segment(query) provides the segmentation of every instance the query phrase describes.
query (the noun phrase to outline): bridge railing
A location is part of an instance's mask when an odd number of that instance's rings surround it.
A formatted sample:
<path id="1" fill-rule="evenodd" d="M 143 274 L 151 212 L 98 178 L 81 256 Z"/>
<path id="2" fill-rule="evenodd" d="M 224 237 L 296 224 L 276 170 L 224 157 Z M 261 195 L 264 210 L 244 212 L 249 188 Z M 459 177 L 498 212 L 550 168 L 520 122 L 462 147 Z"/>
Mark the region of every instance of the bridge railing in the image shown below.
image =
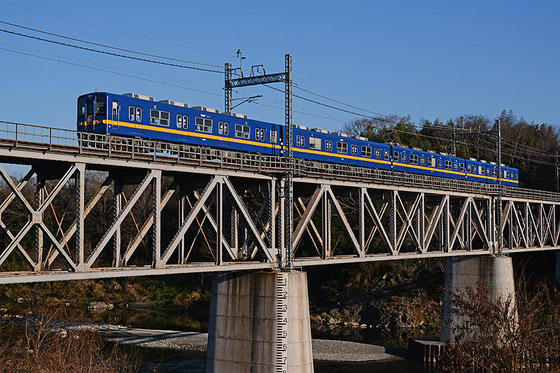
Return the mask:
<path id="1" fill-rule="evenodd" d="M 50 151 L 125 159 L 205 165 L 205 167 L 222 168 L 268 173 L 280 173 L 286 171 L 286 157 L 243 152 L 138 138 L 92 133 L 5 121 L 0 121 L 0 146 L 41 151 Z M 379 169 L 299 159 L 295 159 L 295 176 L 308 177 L 315 177 L 379 183 L 398 186 L 483 194 L 488 195 L 496 195 L 500 192 L 499 185 L 467 182 L 463 180 L 439 178 L 426 175 L 409 174 Z M 560 202 L 560 194 L 546 191 L 501 186 L 502 195 L 516 198 Z"/>
<path id="2" fill-rule="evenodd" d="M 78 139 L 77 132 L 71 130 L 54 128 L 6 121 L 0 121 L 0 142 L 3 143 L 7 142 L 12 145 L 19 146 L 31 146 L 45 148 L 49 148 L 53 146 L 64 147 L 76 147 L 78 144 Z"/>

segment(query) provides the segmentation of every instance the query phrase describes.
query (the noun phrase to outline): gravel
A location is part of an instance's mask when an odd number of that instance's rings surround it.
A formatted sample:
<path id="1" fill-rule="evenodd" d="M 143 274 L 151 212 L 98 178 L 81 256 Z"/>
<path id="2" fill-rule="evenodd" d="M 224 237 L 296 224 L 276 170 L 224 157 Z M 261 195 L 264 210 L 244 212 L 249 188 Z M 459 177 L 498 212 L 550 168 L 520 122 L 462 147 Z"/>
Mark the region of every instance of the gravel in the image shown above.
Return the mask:
<path id="1" fill-rule="evenodd" d="M 207 333 L 144 329 L 124 328 L 125 329 L 112 330 L 108 331 L 107 340 L 121 344 L 126 344 L 135 345 L 140 347 L 170 349 L 193 352 L 206 352 L 208 337 Z M 401 359 L 402 351 L 383 346 L 344 341 L 319 339 L 313 339 L 312 344 L 313 354 L 314 360 L 321 361 L 342 361 L 355 362 L 379 360 L 388 360 Z"/>

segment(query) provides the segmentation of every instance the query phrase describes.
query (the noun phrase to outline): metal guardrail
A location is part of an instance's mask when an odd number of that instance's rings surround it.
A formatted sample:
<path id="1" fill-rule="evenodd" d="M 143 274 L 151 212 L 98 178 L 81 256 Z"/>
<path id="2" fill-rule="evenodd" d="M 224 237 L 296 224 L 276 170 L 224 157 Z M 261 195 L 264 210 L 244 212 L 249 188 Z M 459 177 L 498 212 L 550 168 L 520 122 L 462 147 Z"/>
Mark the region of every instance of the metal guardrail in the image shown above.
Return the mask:
<path id="1" fill-rule="evenodd" d="M 109 157 L 117 159 L 133 159 L 143 161 L 165 162 L 179 164 L 193 164 L 213 168 L 240 169 L 262 173 L 284 173 L 287 165 L 285 157 L 243 152 L 199 146 L 158 141 L 153 140 L 83 132 L 5 121 L 0 121 L 0 148 L 13 148 L 44 152 L 45 151 L 99 157 Z M 495 195 L 500 192 L 499 185 L 470 182 L 454 179 L 448 179 L 424 175 L 410 174 L 372 168 L 306 160 L 295 158 L 295 177 L 333 178 L 351 181 L 372 182 L 391 185 L 490 195 Z M 530 189 L 501 186 L 502 196 L 523 199 L 560 202 L 560 193 Z"/>

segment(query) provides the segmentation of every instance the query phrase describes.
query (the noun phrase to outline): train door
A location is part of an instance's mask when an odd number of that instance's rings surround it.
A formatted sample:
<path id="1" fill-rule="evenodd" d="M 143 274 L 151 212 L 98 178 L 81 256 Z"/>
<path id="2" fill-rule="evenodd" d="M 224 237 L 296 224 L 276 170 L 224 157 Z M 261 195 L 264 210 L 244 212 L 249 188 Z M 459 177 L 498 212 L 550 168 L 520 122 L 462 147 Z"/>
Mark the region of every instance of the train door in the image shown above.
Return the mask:
<path id="1" fill-rule="evenodd" d="M 119 121 L 119 115 L 120 113 L 118 101 L 114 101 L 112 102 L 111 115 L 111 120 L 114 121 Z"/>

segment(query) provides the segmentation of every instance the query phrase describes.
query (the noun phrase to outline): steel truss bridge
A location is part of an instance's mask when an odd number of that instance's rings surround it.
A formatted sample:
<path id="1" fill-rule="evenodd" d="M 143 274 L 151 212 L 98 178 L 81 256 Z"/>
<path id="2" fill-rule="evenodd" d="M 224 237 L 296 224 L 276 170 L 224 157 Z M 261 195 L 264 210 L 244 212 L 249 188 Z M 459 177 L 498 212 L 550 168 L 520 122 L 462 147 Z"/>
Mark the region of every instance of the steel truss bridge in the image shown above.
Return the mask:
<path id="1" fill-rule="evenodd" d="M 0 175 L 5 183 L 0 206 L 0 283 L 8 283 L 278 268 L 286 258 L 286 158 L 187 145 L 94 134 L 0 121 L 0 163 L 26 165 L 27 173 L 15 180 L 0 164 Z M 381 170 L 294 159 L 294 221 L 292 261 L 294 267 L 416 258 L 477 255 L 552 250 L 560 250 L 560 194 L 548 192 L 428 177 Z M 499 208 L 503 219 L 496 218 Z"/>

